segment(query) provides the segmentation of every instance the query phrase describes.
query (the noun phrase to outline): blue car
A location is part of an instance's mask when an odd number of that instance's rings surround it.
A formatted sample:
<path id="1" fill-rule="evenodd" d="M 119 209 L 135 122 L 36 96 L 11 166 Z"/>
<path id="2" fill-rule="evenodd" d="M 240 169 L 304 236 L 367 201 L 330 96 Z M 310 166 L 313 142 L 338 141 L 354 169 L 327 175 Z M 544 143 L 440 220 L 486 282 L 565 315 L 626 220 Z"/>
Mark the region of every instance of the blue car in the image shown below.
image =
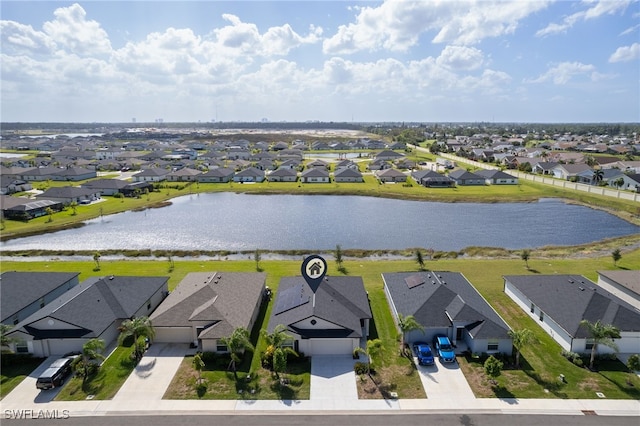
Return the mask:
<path id="1" fill-rule="evenodd" d="M 448 337 L 442 336 L 435 336 L 434 343 L 435 349 L 441 362 L 450 363 L 455 361 L 455 354 L 454 349 Z"/>
<path id="2" fill-rule="evenodd" d="M 421 342 L 414 342 L 413 349 L 416 356 L 420 365 L 434 365 L 434 358 L 433 353 L 430 347 L 427 343 Z"/>

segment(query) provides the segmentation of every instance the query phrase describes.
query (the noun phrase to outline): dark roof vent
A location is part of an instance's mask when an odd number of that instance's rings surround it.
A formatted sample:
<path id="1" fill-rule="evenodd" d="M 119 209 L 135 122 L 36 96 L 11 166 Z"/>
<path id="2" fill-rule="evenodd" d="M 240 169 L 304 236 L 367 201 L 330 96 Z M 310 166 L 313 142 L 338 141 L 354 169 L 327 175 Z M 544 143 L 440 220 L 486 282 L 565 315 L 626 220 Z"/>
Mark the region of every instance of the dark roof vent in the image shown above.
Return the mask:
<path id="1" fill-rule="evenodd" d="M 578 287 L 580 291 L 584 291 L 585 289 L 586 288 L 579 286 L 581 287 Z"/>
<path id="2" fill-rule="evenodd" d="M 112 276 L 109 276 L 109 280 L 113 280 L 114 279 L 114 275 L 110 275 Z"/>

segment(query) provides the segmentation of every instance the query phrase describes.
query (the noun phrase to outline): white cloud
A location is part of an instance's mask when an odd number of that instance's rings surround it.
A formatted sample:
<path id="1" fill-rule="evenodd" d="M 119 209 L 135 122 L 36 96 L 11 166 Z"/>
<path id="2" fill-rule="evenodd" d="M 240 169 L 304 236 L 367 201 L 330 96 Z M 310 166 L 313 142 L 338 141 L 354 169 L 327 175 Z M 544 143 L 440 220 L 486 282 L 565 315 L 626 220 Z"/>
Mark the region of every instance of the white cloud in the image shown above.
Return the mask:
<path id="1" fill-rule="evenodd" d="M 588 20 L 598 18 L 604 15 L 612 15 L 625 10 L 630 3 L 630 0 L 601 0 L 596 2 L 592 0 L 586 0 L 582 2 L 589 8 L 565 17 L 562 23 L 550 23 L 544 28 L 536 32 L 536 36 L 541 37 L 565 32 L 579 22 Z"/>
<path id="2" fill-rule="evenodd" d="M 483 64 L 484 60 L 482 51 L 473 47 L 457 46 L 446 46 L 436 61 L 438 65 L 455 70 L 474 70 L 480 68 Z"/>
<path id="3" fill-rule="evenodd" d="M 111 52 L 111 45 L 106 31 L 102 28 L 98 22 L 91 20 L 86 20 L 86 11 L 77 3 L 69 7 L 56 9 L 54 13 L 55 19 L 44 23 L 43 28 L 44 32 L 54 41 L 59 48 L 80 55 L 86 55 L 107 54 Z"/>
<path id="4" fill-rule="evenodd" d="M 538 78 L 527 81 L 531 83 L 541 83 L 551 81 L 557 85 L 562 85 L 567 83 L 576 76 L 585 75 L 592 77 L 595 75 L 595 67 L 589 64 L 585 64 L 578 62 L 564 62 L 558 64 L 551 68 L 545 73 L 541 75 Z"/>
<path id="5" fill-rule="evenodd" d="M 55 50 L 55 44 L 52 39 L 42 32 L 34 30 L 30 25 L 25 25 L 11 21 L 0 21 L 0 32 L 2 40 L 2 47 L 5 52 L 9 50 L 13 53 L 22 54 L 49 54 Z"/>
<path id="6" fill-rule="evenodd" d="M 635 43 L 629 46 L 624 46 L 617 48 L 615 52 L 609 57 L 609 63 L 626 62 L 640 59 L 640 43 Z"/>
<path id="7" fill-rule="evenodd" d="M 516 29 L 520 20 L 547 6 L 547 1 L 506 2 L 500 1 L 450 1 L 438 2 L 396 1 L 385 1 L 381 6 L 359 8 L 359 13 L 356 17 L 355 22 L 340 26 L 335 34 L 324 41 L 322 50 L 328 54 L 350 54 L 359 51 L 370 51 L 383 49 L 393 51 L 405 51 L 419 42 L 419 37 L 425 32 L 438 32 L 431 42 L 438 43 L 450 43 L 460 45 L 474 45 L 485 39 L 513 33 Z"/>

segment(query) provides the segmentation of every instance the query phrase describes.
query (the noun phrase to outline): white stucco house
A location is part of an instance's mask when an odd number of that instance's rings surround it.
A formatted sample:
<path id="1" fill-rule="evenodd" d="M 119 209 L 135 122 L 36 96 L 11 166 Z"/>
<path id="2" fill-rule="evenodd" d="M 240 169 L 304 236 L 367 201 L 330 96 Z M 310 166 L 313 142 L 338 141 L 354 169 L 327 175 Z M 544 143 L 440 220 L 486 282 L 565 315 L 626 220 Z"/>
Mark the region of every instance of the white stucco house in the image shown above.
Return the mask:
<path id="1" fill-rule="evenodd" d="M 504 291 L 510 297 L 553 338 L 565 350 L 578 353 L 590 353 L 593 343 L 587 329 L 580 324 L 582 320 L 597 321 L 615 326 L 620 330 L 621 338 L 615 341 L 618 347 L 618 352 L 624 354 L 640 353 L 640 310 L 584 277 L 577 275 L 562 275 L 538 275 L 504 276 Z M 598 348 L 599 353 L 613 353 L 615 350 L 600 344 Z"/>

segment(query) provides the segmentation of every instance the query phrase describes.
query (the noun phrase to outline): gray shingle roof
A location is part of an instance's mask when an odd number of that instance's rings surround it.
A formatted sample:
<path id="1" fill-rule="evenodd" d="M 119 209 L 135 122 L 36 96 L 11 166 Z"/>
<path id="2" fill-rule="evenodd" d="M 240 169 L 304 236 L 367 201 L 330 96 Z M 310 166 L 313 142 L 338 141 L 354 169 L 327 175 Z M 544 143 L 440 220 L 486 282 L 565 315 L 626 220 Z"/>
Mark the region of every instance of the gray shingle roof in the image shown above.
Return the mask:
<path id="1" fill-rule="evenodd" d="M 167 285 L 168 277 L 138 277 L 116 276 L 107 278 L 101 278 L 95 277 L 87 279 L 15 326 L 12 332 L 21 331 L 32 335 L 34 339 L 76 337 L 99 337 L 115 320 L 130 318 L 158 291 Z M 68 330 L 60 330 L 56 329 L 46 330 L 37 327 L 36 323 L 45 317 L 54 322 L 60 322 L 74 325 L 79 330 L 71 337 Z"/>
<path id="2" fill-rule="evenodd" d="M 640 311 L 621 299 L 607 292 L 585 277 L 577 275 L 557 275 L 515 276 L 504 276 L 505 281 L 510 283 L 515 287 L 550 318 L 551 318 L 574 338 L 583 338 L 588 337 L 588 333 L 579 323 L 584 319 L 593 322 L 600 320 L 604 323 L 613 325 L 623 331 L 640 331 Z"/>
<path id="3" fill-rule="evenodd" d="M 209 326 L 200 334 L 200 338 L 216 339 L 229 336 L 235 328 L 242 327 L 248 328 L 255 306 L 260 303 L 266 279 L 266 273 L 197 272 L 188 274 L 158 307 L 150 317 L 154 327 L 192 327 L 192 321 L 209 321 Z"/>
<path id="4" fill-rule="evenodd" d="M 598 274 L 609 279 L 610 280 L 615 282 L 635 293 L 636 295 L 640 296 L 640 270 L 622 270 L 618 271 L 598 271 Z"/>
<path id="5" fill-rule="evenodd" d="M 508 338 L 509 327 L 504 321 L 462 274 L 453 272 L 429 271 L 419 272 L 388 273 L 382 274 L 385 285 L 388 289 L 397 311 L 404 315 L 413 315 L 420 324 L 428 328 L 448 327 L 452 325 L 451 320 L 469 322 L 467 328 L 474 338 Z M 409 286 L 407 282 L 414 283 L 422 280 L 423 284 Z"/>
<path id="6" fill-rule="evenodd" d="M 2 321 L 12 316 L 22 309 L 50 293 L 66 283 L 79 276 L 79 273 L 54 272 L 23 272 L 9 271 L 0 274 L 0 312 Z"/>
<path id="7" fill-rule="evenodd" d="M 271 332 L 278 324 L 282 324 L 304 337 L 362 337 L 360 320 L 372 318 L 367 295 L 361 277 L 326 277 L 319 286 L 314 296 L 312 290 L 301 276 L 295 277 L 283 277 L 280 282 L 274 306 L 278 306 L 279 299 L 289 288 L 298 287 L 302 293 L 301 298 L 304 302 L 291 309 L 279 310 L 273 309 L 267 330 Z M 302 330 L 290 327 L 291 325 L 313 316 L 343 327 L 339 330 Z"/>

